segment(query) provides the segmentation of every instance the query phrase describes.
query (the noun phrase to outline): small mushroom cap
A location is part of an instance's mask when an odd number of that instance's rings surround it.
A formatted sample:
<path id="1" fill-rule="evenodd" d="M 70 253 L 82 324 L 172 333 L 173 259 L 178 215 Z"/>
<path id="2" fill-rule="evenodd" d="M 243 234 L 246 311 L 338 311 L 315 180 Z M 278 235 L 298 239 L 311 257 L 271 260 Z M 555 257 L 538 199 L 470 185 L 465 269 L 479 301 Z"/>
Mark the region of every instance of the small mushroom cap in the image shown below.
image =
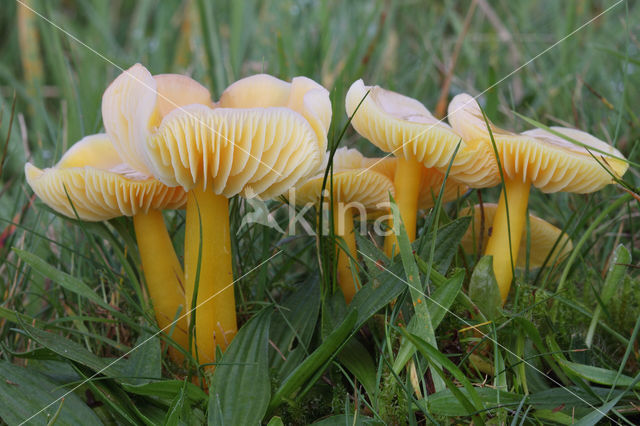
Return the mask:
<path id="1" fill-rule="evenodd" d="M 519 170 L 523 170 L 523 174 L 544 192 L 554 192 L 561 191 L 579 193 L 587 193 L 596 191 L 607 185 L 615 182 L 611 175 L 622 177 L 629 167 L 622 154 L 612 146 L 585 132 L 576 129 L 561 127 L 551 127 L 552 130 L 585 145 L 585 147 L 573 143 L 560 136 L 538 128 L 523 132 L 525 136 L 534 138 L 536 145 L 528 140 L 522 141 L 503 155 L 507 165 L 507 159 L 511 160 L 508 164 L 513 165 L 513 169 L 507 172 L 511 175 L 516 175 Z M 534 168 L 541 162 L 537 158 L 541 155 L 537 153 L 543 149 L 549 159 L 544 170 L 539 171 Z M 594 148 L 607 154 L 594 151 L 589 151 L 587 147 Z M 541 144 L 545 148 L 538 148 Z"/>
<path id="2" fill-rule="evenodd" d="M 441 172 L 434 168 L 430 168 L 422 167 L 421 174 L 420 191 L 418 195 L 418 209 L 428 209 L 434 206 L 443 183 L 445 175 Z M 392 157 L 380 158 L 364 158 L 363 156 L 360 167 L 376 171 L 385 175 L 393 182 L 395 177 L 397 159 Z M 445 203 L 456 199 L 468 191 L 467 185 L 461 183 L 448 176 L 443 195 L 442 203 Z"/>
<path id="3" fill-rule="evenodd" d="M 228 87 L 223 93 L 219 102 L 219 106 L 225 108 L 238 108 L 242 109 L 253 108 L 286 107 L 301 114 L 312 126 L 317 136 L 321 151 L 325 153 L 327 146 L 327 135 L 331 121 L 332 111 L 328 91 L 321 85 L 306 77 L 294 77 L 290 83 L 266 74 L 258 74 L 237 81 Z"/>
<path id="4" fill-rule="evenodd" d="M 501 129 L 489 122 L 504 173 L 510 179 L 528 181 L 541 190 L 548 193 L 562 191 L 580 193 L 594 192 L 613 181 L 611 176 L 591 155 L 587 149 L 566 140 L 561 137 L 541 129 L 534 129 L 518 134 Z M 484 155 L 489 160 L 488 169 L 494 181 L 499 184 L 500 178 L 489 132 L 481 111 L 476 101 L 468 95 L 464 94 L 455 97 L 449 106 L 449 120 L 454 128 L 463 138 L 468 146 L 476 146 L 480 156 Z M 578 130 L 558 127 L 552 129 L 579 142 L 610 154 L 615 157 L 622 158 L 621 153 L 611 146 L 584 132 Z M 593 151 L 600 162 L 608 166 L 612 174 L 620 176 L 625 172 L 628 166 L 625 162 Z M 475 176 L 467 171 L 461 174 L 457 167 L 452 167 L 452 175 L 471 186 L 480 186 L 473 182 Z M 468 148 L 464 148 L 463 157 L 467 154 Z"/>
<path id="5" fill-rule="evenodd" d="M 154 175 L 169 186 L 179 185 L 188 190 L 200 182 L 217 193 L 229 197 L 239 194 L 250 197 L 271 198 L 280 195 L 300 180 L 317 172 L 326 146 L 326 133 L 332 115 L 328 91 L 307 78 L 296 78 L 291 84 L 266 75 L 258 75 L 238 81 L 226 89 L 216 109 L 201 105 L 192 105 L 173 110 L 165 117 L 147 140 L 146 147 Z"/>
<path id="6" fill-rule="evenodd" d="M 348 115 L 353 117 L 351 122 L 356 131 L 384 151 L 392 153 L 397 157 L 404 157 L 408 159 L 415 159 L 420 162 L 426 167 L 435 167 L 446 168 L 461 138 L 445 123 L 437 119 L 418 101 L 400 94 L 375 86 L 365 86 L 361 79 L 352 84 L 346 96 L 346 110 Z"/>
<path id="7" fill-rule="evenodd" d="M 152 174 L 152 167 L 146 151 L 145 143 L 153 127 L 157 126 L 165 115 L 177 108 L 179 109 L 187 105 L 198 104 L 213 106 L 209 92 L 206 88 L 191 78 L 176 74 L 164 74 L 153 76 L 142 64 L 136 64 L 119 75 L 105 91 L 102 101 L 102 113 L 105 129 L 121 158 L 132 167 L 148 175 Z"/>
<path id="8" fill-rule="evenodd" d="M 561 261 L 571 252 L 573 245 L 567 234 L 563 234 L 561 230 L 540 218 L 530 214 L 529 218 L 530 228 L 530 242 L 529 265 L 534 268 L 541 267 L 548 257 L 548 266 Z M 480 240 L 481 227 L 484 231 L 482 238 L 483 246 L 480 251 L 484 253 L 489 239 L 491 227 L 497 210 L 497 204 L 484 203 L 484 227 L 482 227 L 482 217 L 481 206 L 477 205 L 471 208 L 460 209 L 459 216 L 473 215 L 473 221 L 460 242 L 466 253 L 475 253 Z M 526 249 L 527 245 L 526 236 L 527 230 L 524 228 L 516 266 L 522 268 L 526 266 Z"/>
<path id="9" fill-rule="evenodd" d="M 388 207 L 389 194 L 395 195 L 393 181 L 384 174 L 371 169 L 362 168 L 362 161 L 364 157 L 355 149 L 340 148 L 336 151 L 333 161 L 333 196 L 335 201 L 346 203 L 361 204 L 366 210 L 374 210 Z M 291 199 L 291 191 L 295 191 L 295 204 L 302 205 L 310 203 L 317 204 L 320 200 L 324 176 L 324 172 L 311 178 L 302 184 L 295 187 L 288 193 Z M 331 188 L 331 176 L 327 176 L 326 190 Z M 329 196 L 325 196 L 325 200 L 329 200 Z"/>
<path id="10" fill-rule="evenodd" d="M 79 218 L 86 221 L 101 221 L 124 215 L 129 216 L 154 210 L 181 208 L 186 202 L 186 193 L 179 187 L 171 188 L 164 185 L 157 180 L 135 170 L 122 161 L 107 134 L 96 134 L 84 138 L 72 146 L 54 167 L 41 170 L 29 163 L 25 164 L 25 172 L 28 183 L 39 198 L 46 204 L 58 212 L 75 219 L 74 206 Z"/>

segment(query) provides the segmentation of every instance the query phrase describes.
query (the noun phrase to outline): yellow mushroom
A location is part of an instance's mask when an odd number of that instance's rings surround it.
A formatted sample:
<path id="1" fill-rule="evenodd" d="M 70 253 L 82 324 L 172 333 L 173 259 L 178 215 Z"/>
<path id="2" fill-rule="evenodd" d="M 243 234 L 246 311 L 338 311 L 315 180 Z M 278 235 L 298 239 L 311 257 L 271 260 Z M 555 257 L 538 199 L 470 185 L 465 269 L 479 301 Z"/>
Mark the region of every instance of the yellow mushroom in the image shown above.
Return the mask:
<path id="1" fill-rule="evenodd" d="M 561 230 L 533 214 L 529 214 L 529 224 L 530 240 L 529 259 L 526 258 L 527 246 L 525 226 L 520 242 L 519 254 L 515 266 L 521 268 L 526 267 L 527 259 L 530 267 L 535 268 L 541 267 L 548 260 L 547 267 L 560 262 L 571 252 L 573 245 L 568 235 Z M 458 216 L 472 216 L 472 223 L 461 240 L 461 245 L 467 253 L 484 252 L 491 234 L 493 221 L 499 205 L 492 203 L 484 203 L 482 206 L 478 205 L 460 210 Z"/>
<path id="2" fill-rule="evenodd" d="M 346 97 L 346 112 L 352 117 L 352 124 L 356 131 L 384 151 L 391 153 L 397 158 L 397 172 L 394 176 L 394 183 L 396 191 L 396 201 L 409 238 L 414 241 L 416 233 L 416 219 L 420 189 L 421 175 L 423 168 L 446 168 L 451 160 L 458 144 L 464 145 L 460 137 L 445 123 L 435 118 L 421 103 L 416 100 L 377 86 L 365 86 L 362 80 L 357 80 L 350 88 Z M 483 157 L 465 154 L 466 168 L 483 169 L 482 164 L 475 164 L 474 159 Z M 385 244 L 388 255 L 396 241 L 394 234 Z"/>
<path id="3" fill-rule="evenodd" d="M 333 189 L 333 195 L 323 195 L 326 201 L 332 201 L 334 234 L 343 239 L 348 249 L 348 253 L 338 247 L 337 279 L 345 297 L 346 302 L 350 303 L 358 289 L 357 271 L 351 269 L 350 258 L 357 259 L 357 253 L 355 235 L 353 226 L 354 210 L 357 210 L 362 220 L 366 219 L 367 211 L 383 209 L 387 206 L 389 195 L 394 193 L 393 181 L 384 174 L 373 170 L 368 170 L 363 168 L 364 157 L 356 149 L 339 148 L 334 154 L 333 163 L 333 175 L 327 178 L 326 189 Z M 311 204 L 319 204 L 321 198 L 324 172 L 311 178 L 305 182 L 291 189 L 289 197 L 292 200 L 291 191 L 295 191 L 295 202 L 300 205 Z"/>
<path id="4" fill-rule="evenodd" d="M 53 209 L 66 216 L 76 218 L 87 221 L 101 221 L 121 216 L 132 216 L 146 283 L 155 311 L 156 318 L 160 328 L 168 332 L 178 312 L 184 313 L 184 291 L 182 285 L 183 275 L 181 266 L 165 226 L 161 210 L 181 208 L 186 202 L 186 194 L 181 187 L 170 188 L 151 177 L 133 169 L 122 160 L 116 151 L 109 136 L 105 134 L 96 134 L 84 138 L 72 146 L 54 167 L 41 170 L 29 163 L 24 167 L 27 181 L 37 196 Z M 172 336 L 183 348 L 187 348 L 187 324 L 184 317 L 176 322 Z M 181 352 L 171 349 L 170 353 L 177 362 L 182 359 Z"/>
<path id="5" fill-rule="evenodd" d="M 228 199 L 236 195 L 267 198 L 280 195 L 299 180 L 317 172 L 322 160 L 331 113 L 327 90 L 311 80 L 299 77 L 287 83 L 266 75 L 258 75 L 238 81 L 225 90 L 219 103 L 210 105 L 198 104 L 177 108 L 162 117 L 155 113 L 162 99 L 154 91 L 156 82 L 143 67 L 121 74 L 112 85 L 114 92 L 122 95 L 117 104 L 133 103 L 132 115 L 126 115 L 127 109 L 121 109 L 134 128 L 143 129 L 140 137 L 126 150 L 142 154 L 145 166 L 164 184 L 183 187 L 188 193 L 185 239 L 185 291 L 187 305 L 191 306 L 198 278 L 195 325 L 198 354 L 202 362 L 214 362 L 216 345 L 225 349 L 237 331 L 230 242 Z"/>
<path id="6" fill-rule="evenodd" d="M 501 129 L 490 123 L 505 181 L 485 254 L 493 255 L 493 267 L 504 303 L 508 294 L 513 275 L 511 259 L 517 260 L 522 233 L 525 223 L 530 186 L 534 186 L 547 193 L 559 191 L 585 193 L 596 191 L 613 182 L 612 175 L 621 176 L 626 172 L 628 165 L 618 150 L 587 133 L 574 129 L 554 127 L 553 130 L 586 146 L 580 146 L 569 141 L 564 138 L 540 129 L 536 129 L 518 134 Z M 493 151 L 490 135 L 478 104 L 471 96 L 463 94 L 455 97 L 449 106 L 449 120 L 456 132 L 461 135 L 467 145 L 484 146 Z M 452 170 L 451 175 L 473 187 L 489 186 L 469 172 L 457 174 Z M 493 158 L 491 169 L 494 177 L 501 180 L 494 153 L 486 157 Z M 591 154 L 599 159 L 600 163 L 593 158 Z M 507 200 L 509 221 L 507 220 Z"/>
<path id="7" fill-rule="evenodd" d="M 437 169 L 431 168 L 421 167 L 419 182 L 419 191 L 417 201 L 417 210 L 425 210 L 434 207 L 436 201 L 444 181 L 445 175 Z M 386 175 L 393 181 L 395 178 L 396 168 L 398 164 L 397 159 L 393 157 L 385 158 L 365 158 L 362 163 L 361 167 L 377 171 Z M 448 178 L 443 193 L 442 204 L 456 199 L 468 191 L 468 186 L 452 178 Z"/>

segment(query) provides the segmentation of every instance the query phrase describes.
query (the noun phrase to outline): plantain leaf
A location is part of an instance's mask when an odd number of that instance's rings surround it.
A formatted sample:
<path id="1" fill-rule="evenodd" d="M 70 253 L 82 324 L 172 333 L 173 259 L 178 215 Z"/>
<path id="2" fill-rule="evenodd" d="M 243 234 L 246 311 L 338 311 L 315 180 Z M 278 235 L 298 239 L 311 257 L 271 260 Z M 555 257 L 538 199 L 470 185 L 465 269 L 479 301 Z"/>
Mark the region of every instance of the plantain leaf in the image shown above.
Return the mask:
<path id="1" fill-rule="evenodd" d="M 640 389 L 640 385 L 636 381 L 633 385 L 635 378 L 620 374 L 619 376 L 617 371 L 602 368 L 593 366 L 575 363 L 564 359 L 558 358 L 557 361 L 561 366 L 582 378 L 591 382 L 603 385 L 611 386 L 615 385 L 621 387 L 635 386 L 636 389 Z"/>
<path id="2" fill-rule="evenodd" d="M 438 228 L 435 238 L 435 247 L 437 247 L 433 254 L 433 264 L 436 270 L 442 274 L 446 273 L 453 259 L 459 248 L 459 243 L 468 228 L 471 221 L 471 216 L 464 216 Z M 429 259 L 429 254 L 430 244 L 426 243 L 433 240 L 433 231 L 430 231 L 420 238 L 414 245 L 417 245 L 417 255 L 422 259 Z"/>
<path id="3" fill-rule="evenodd" d="M 155 379 L 160 379 L 162 370 L 161 349 L 160 340 L 157 336 L 149 335 L 149 333 L 142 333 L 138 339 L 134 348 L 128 360 L 126 361 L 123 373 L 130 378 L 129 381 L 136 384 L 148 383 Z"/>
<path id="4" fill-rule="evenodd" d="M 22 321 L 21 326 L 36 342 L 66 359 L 76 362 L 90 368 L 94 371 L 109 377 L 121 377 L 126 376 L 121 364 L 117 364 L 117 357 L 112 360 L 104 359 L 90 352 L 81 345 L 75 342 L 58 335 L 33 327 L 23 322 Z"/>
<path id="5" fill-rule="evenodd" d="M 308 349 L 317 322 L 320 305 L 320 291 L 318 279 L 307 285 L 302 285 L 278 307 L 272 319 L 269 337 L 272 343 L 269 347 L 270 358 L 269 363 L 270 368 L 276 371 L 277 375 L 282 378 L 288 376 L 300 363 L 308 353 Z"/>
<path id="6" fill-rule="evenodd" d="M 372 401 L 376 394 L 377 388 L 376 384 L 377 380 L 377 371 L 373 359 L 367 350 L 359 340 L 354 336 L 346 343 L 338 355 L 338 359 L 360 382 Z"/>
<path id="7" fill-rule="evenodd" d="M 67 389 L 52 382 L 43 374 L 14 365 L 2 359 L 0 363 L 0 411 L 0 418 L 9 425 L 17 425 L 29 419 L 29 424 L 47 424 L 55 415 L 57 424 L 74 425 L 98 425 L 102 423 L 93 411 L 73 392 L 69 393 Z"/>
<path id="8" fill-rule="evenodd" d="M 149 396 L 169 401 L 174 399 L 184 390 L 185 397 L 194 404 L 204 404 L 208 399 L 207 394 L 197 386 L 187 381 L 186 386 L 183 381 L 177 380 L 163 380 L 155 382 L 143 384 L 128 384 L 126 383 L 122 385 L 127 392 L 143 396 Z"/>
<path id="9" fill-rule="evenodd" d="M 500 316 L 500 308 L 502 305 L 502 301 L 499 289 L 493 270 L 493 265 L 492 256 L 483 256 L 478 262 L 475 267 L 470 280 L 468 293 L 470 298 L 487 319 L 494 320 Z"/>
<path id="10" fill-rule="evenodd" d="M 247 425 L 260 423 L 265 414 L 271 395 L 268 361 L 269 330 L 273 308 L 270 306 L 263 309 L 241 328 L 229 346 L 216 367 L 211 382 L 209 393 L 208 416 L 209 424 Z"/>

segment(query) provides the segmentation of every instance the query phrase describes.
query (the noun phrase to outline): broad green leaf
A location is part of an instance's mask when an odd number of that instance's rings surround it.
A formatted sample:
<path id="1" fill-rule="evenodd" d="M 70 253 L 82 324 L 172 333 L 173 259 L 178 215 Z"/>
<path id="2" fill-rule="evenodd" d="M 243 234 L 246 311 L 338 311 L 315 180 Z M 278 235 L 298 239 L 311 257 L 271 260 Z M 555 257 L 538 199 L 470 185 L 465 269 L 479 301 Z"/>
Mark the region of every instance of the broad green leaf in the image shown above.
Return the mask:
<path id="1" fill-rule="evenodd" d="M 449 268 L 451 262 L 458 250 L 460 241 L 468 228 L 471 221 L 471 216 L 466 216 L 457 219 L 437 229 L 435 244 L 436 249 L 434 252 L 433 265 L 438 272 L 445 274 Z M 427 232 L 417 243 L 417 255 L 422 259 L 428 259 L 430 248 L 428 242 L 432 240 L 433 236 L 433 232 Z M 420 245 L 423 240 L 425 242 Z"/>
<path id="2" fill-rule="evenodd" d="M 143 396 L 150 396 L 170 402 L 185 388 L 185 397 L 195 404 L 204 404 L 208 399 L 207 394 L 197 386 L 188 382 L 185 386 L 183 381 L 177 380 L 164 380 L 155 382 L 143 384 L 131 384 L 125 383 L 121 385 L 127 392 Z"/>
<path id="3" fill-rule="evenodd" d="M 475 267 L 470 280 L 468 293 L 470 298 L 487 319 L 493 320 L 499 317 L 502 304 L 499 288 L 493 271 L 492 260 L 492 256 L 483 256 L 478 262 Z"/>
<path id="4" fill-rule="evenodd" d="M 549 422 L 566 425 L 573 425 L 575 422 L 574 416 L 568 414 L 561 411 L 546 410 L 537 410 L 532 414 L 536 419 L 543 420 Z"/>
<path id="5" fill-rule="evenodd" d="M 372 401 L 377 393 L 377 369 L 371 356 L 365 347 L 354 336 L 347 342 L 338 354 L 338 361 L 345 366 L 356 378 L 362 385 Z"/>
<path id="6" fill-rule="evenodd" d="M 558 363 L 566 369 L 582 378 L 591 382 L 603 385 L 611 386 L 615 383 L 619 387 L 626 387 L 631 386 L 635 379 L 625 375 L 618 375 L 617 371 L 602 368 L 593 366 L 576 363 L 562 359 L 557 359 Z M 640 386 L 636 380 L 635 388 L 640 390 Z"/>
<path id="7" fill-rule="evenodd" d="M 583 407 L 589 407 L 601 403 L 601 400 L 605 399 L 609 393 L 609 389 L 597 387 L 591 387 L 589 393 L 577 386 L 570 386 L 568 387 L 556 387 L 529 395 L 528 403 L 532 405 L 537 409 L 542 409 L 557 410 L 563 406 L 570 412 L 572 408 Z M 621 395 L 622 391 L 618 390 L 614 392 L 614 397 Z"/>
<path id="8" fill-rule="evenodd" d="M 354 328 L 359 314 L 355 311 L 351 310 L 341 325 L 334 330 L 312 354 L 307 357 L 282 383 L 273 396 L 269 404 L 268 413 L 277 407 L 286 399 L 293 399 L 305 382 L 310 381 L 329 362 L 333 359 L 339 349 L 350 335 Z"/>
<path id="9" fill-rule="evenodd" d="M 188 416 L 189 409 L 185 410 L 186 394 L 186 387 L 187 381 L 186 378 L 180 391 L 175 397 L 167 411 L 163 424 L 166 426 L 177 426 L 181 418 L 182 414 L 186 411 Z"/>
<path id="10" fill-rule="evenodd" d="M 302 285 L 278 307 L 273 316 L 269 336 L 272 343 L 269 347 L 270 358 L 269 362 L 270 368 L 275 370 L 280 378 L 284 378 L 296 368 L 308 353 L 308 349 L 318 318 L 318 314 L 320 307 L 320 290 L 318 280 L 314 280 L 310 285 Z M 277 351 L 273 346 L 279 349 Z"/>
<path id="11" fill-rule="evenodd" d="M 358 247 L 358 252 L 368 266 L 367 271 L 368 282 L 356 293 L 349 307 L 349 311 L 356 311 L 358 315 L 356 328 L 360 328 L 372 316 L 386 306 L 399 295 L 402 291 L 406 289 L 406 284 L 399 278 L 403 272 L 403 268 L 402 263 L 398 262 L 388 266 L 384 253 L 373 245 L 369 240 L 356 234 Z"/>
<path id="12" fill-rule="evenodd" d="M 121 377 L 125 376 L 122 364 L 117 364 L 118 358 L 111 360 L 102 358 L 90 352 L 83 346 L 75 342 L 58 335 L 33 327 L 25 323 L 20 323 L 24 330 L 36 341 L 41 345 L 56 353 L 66 359 L 68 359 L 88 367 L 94 371 L 109 377 Z"/>
<path id="13" fill-rule="evenodd" d="M 40 373 L 1 360 L 0 368 L 0 418 L 9 425 L 18 424 L 29 419 L 29 424 L 46 424 L 58 410 L 56 424 L 75 425 L 98 425 L 103 424 L 96 415 L 75 393 L 71 392 L 65 387 L 61 387 Z"/>
<path id="14" fill-rule="evenodd" d="M 284 426 L 284 424 L 281 418 L 277 416 L 275 416 L 271 418 L 267 425 L 268 426 Z"/>
<path id="15" fill-rule="evenodd" d="M 138 339 L 129 357 L 124 363 L 123 374 L 129 377 L 128 381 L 135 384 L 149 383 L 154 379 L 161 379 L 162 365 L 160 339 L 156 336 L 150 335 L 147 333 L 142 333 Z"/>
<path id="16" fill-rule="evenodd" d="M 247 425 L 260 423 L 266 411 L 271 395 L 268 360 L 269 329 L 273 308 L 270 306 L 263 309 L 241 328 L 216 366 L 209 389 L 208 419 L 209 424 Z"/>
<path id="17" fill-rule="evenodd" d="M 434 414 L 445 416 L 469 416 L 474 412 L 466 409 L 454 395 L 450 389 L 445 390 L 431 395 L 426 399 L 428 409 Z M 500 400 L 500 405 L 504 407 L 517 407 L 525 396 L 524 395 L 512 393 L 484 387 L 476 388 L 476 392 L 482 403 L 483 409 L 490 411 L 498 406 L 498 400 Z M 470 398 L 468 391 L 464 388 L 459 388 L 459 391 L 464 394 L 466 398 Z"/>
<path id="18" fill-rule="evenodd" d="M 610 262 L 609 268 L 602 291 L 598 306 L 595 308 L 585 340 L 586 347 L 591 347 L 596 328 L 599 321 L 603 306 L 607 306 L 608 303 L 614 295 L 617 288 L 620 287 L 625 275 L 627 269 L 627 265 L 631 263 L 631 257 L 629 252 L 624 245 L 620 244 L 616 248 Z"/>

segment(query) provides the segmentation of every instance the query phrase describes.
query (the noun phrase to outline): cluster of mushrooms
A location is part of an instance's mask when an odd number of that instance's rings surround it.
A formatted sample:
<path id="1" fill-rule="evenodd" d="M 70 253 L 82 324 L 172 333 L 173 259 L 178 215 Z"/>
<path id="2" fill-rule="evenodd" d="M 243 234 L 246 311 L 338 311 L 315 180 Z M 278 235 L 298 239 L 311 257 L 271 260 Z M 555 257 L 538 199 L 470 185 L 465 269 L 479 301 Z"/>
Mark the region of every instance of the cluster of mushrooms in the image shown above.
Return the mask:
<path id="1" fill-rule="evenodd" d="M 289 83 L 261 73 L 232 83 L 214 103 L 207 89 L 189 77 L 174 74 L 152 75 L 139 63 L 115 78 L 102 97 L 102 114 L 105 132 L 85 137 L 70 148 L 55 166 L 41 170 L 29 163 L 25 167 L 26 180 L 38 197 L 58 213 L 85 221 L 104 221 L 120 216 L 132 216 L 145 281 L 158 325 L 182 348 L 169 350 L 173 360 L 180 361 L 191 351 L 201 363 L 214 363 L 217 346 L 224 351 L 237 331 L 228 200 L 235 196 L 276 199 L 283 195 L 299 204 L 320 203 L 327 157 L 327 136 L 332 114 L 329 92 L 311 79 L 297 76 Z M 442 202 L 453 200 L 472 188 L 488 188 L 505 181 L 498 204 L 463 210 L 460 215 L 473 215 L 474 220 L 462 243 L 464 250 L 474 252 L 479 242 L 485 242 L 484 253 L 493 256 L 493 267 L 503 302 L 507 298 L 515 267 L 523 263 L 522 236 L 526 232 L 528 195 L 532 184 L 544 192 L 563 191 L 585 193 L 598 190 L 624 174 L 628 165 L 618 150 L 586 133 L 569 128 L 536 129 L 517 134 L 500 129 L 485 119 L 475 99 L 465 94 L 455 96 L 448 108 L 449 125 L 437 119 L 418 101 L 376 86 L 368 87 L 360 79 L 351 86 L 346 97 L 346 108 L 356 132 L 390 155 L 380 158 L 367 158 L 354 149 L 339 148 L 334 154 L 330 187 L 335 230 L 339 229 L 338 282 L 348 304 L 359 287 L 356 242 L 353 228 L 354 212 L 376 215 L 388 210 L 390 195 L 394 198 L 410 240 L 415 240 L 417 210 L 431 208 L 442 188 Z M 548 258 L 559 260 L 572 248 L 567 236 L 543 220 L 530 215 L 530 265 L 539 266 Z M 184 269 L 176 253 L 162 216 L 162 210 L 186 208 Z M 390 256 L 398 252 L 396 235 L 392 233 L 385 239 L 385 252 Z M 189 347 L 189 322 L 194 322 L 195 346 Z"/>

